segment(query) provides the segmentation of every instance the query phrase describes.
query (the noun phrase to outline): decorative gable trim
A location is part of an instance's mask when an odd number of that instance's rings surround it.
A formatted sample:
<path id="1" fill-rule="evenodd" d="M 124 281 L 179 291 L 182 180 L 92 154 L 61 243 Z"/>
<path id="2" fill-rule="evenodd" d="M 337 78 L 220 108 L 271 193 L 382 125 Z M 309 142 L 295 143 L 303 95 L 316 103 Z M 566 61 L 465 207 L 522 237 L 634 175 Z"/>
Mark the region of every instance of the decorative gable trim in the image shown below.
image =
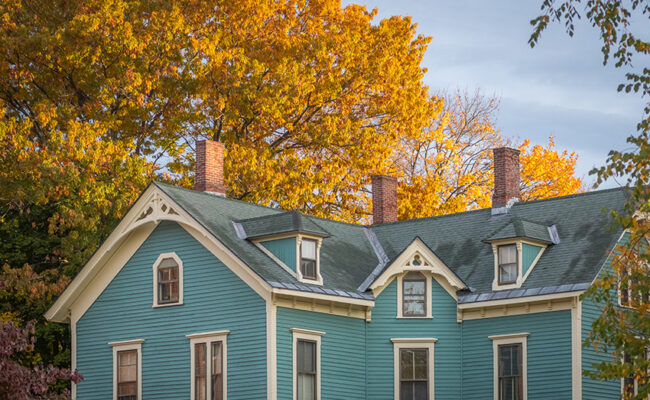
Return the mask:
<path id="1" fill-rule="evenodd" d="M 372 290 L 375 297 L 397 276 L 413 271 L 428 273 L 455 299 L 457 299 L 456 291 L 468 288 L 466 284 L 446 265 L 438 258 L 435 254 L 420 238 L 416 238 L 372 283 L 369 287 Z"/>
<path id="2" fill-rule="evenodd" d="M 258 275 L 195 219 L 154 184 L 151 184 L 134 204 L 110 235 L 96 251 L 80 272 L 45 314 L 46 319 L 58 322 L 77 322 L 123 267 L 160 222 L 164 220 L 177 222 L 189 233 L 264 299 L 270 302 L 271 296 L 271 287 Z"/>

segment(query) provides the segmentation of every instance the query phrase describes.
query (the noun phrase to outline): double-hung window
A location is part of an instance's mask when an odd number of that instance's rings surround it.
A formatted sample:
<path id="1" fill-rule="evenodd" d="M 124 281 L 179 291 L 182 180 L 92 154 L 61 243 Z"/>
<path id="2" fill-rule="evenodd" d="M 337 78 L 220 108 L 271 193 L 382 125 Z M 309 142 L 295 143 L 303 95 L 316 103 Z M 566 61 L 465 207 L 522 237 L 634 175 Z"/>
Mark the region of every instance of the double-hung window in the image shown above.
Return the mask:
<path id="1" fill-rule="evenodd" d="M 513 344 L 498 345 L 498 380 L 499 400 L 522 400 L 523 390 L 523 385 L 522 346 L 520 342 Z"/>
<path id="2" fill-rule="evenodd" d="M 428 400 L 428 367 L 428 349 L 424 348 L 415 348 L 413 349 L 400 349 L 400 400 Z"/>
<path id="3" fill-rule="evenodd" d="M 140 339 L 136 340 L 108 343 L 113 349 L 113 400 L 139 400 L 142 398 L 141 393 L 141 379 L 142 370 L 141 345 L 145 340 Z"/>
<path id="4" fill-rule="evenodd" d="M 191 369 L 192 379 L 191 385 L 192 395 L 192 400 L 223 400 L 227 391 L 226 384 L 226 336 L 229 331 L 221 331 L 208 333 L 191 335 L 186 336 L 190 339 L 191 349 L 191 359 L 192 365 Z"/>
<path id="5" fill-rule="evenodd" d="M 321 343 L 324 332 L 295 328 L 291 328 L 293 336 L 293 400 L 320 400 L 320 373 Z"/>
<path id="6" fill-rule="evenodd" d="M 317 243 L 315 240 L 307 239 L 302 239 L 300 246 L 300 270 L 303 279 L 317 280 Z"/>
<path id="7" fill-rule="evenodd" d="M 436 338 L 391 338 L 394 348 L 394 399 L 405 400 L 431 400 L 434 396 L 434 345 L 437 340 Z"/>
<path id="8" fill-rule="evenodd" d="M 407 317 L 422 317 L 427 315 L 426 292 L 426 278 L 420 272 L 411 272 L 404 276 L 402 280 L 402 316 Z"/>
<path id="9" fill-rule="evenodd" d="M 498 281 L 499 285 L 516 283 L 518 276 L 518 257 L 517 246 L 513 243 L 508 245 L 502 245 L 498 246 Z"/>
<path id="10" fill-rule="evenodd" d="M 298 339 L 297 342 L 297 389 L 297 400 L 315 400 L 317 388 L 316 380 L 317 376 L 317 343 L 314 341 Z"/>
<path id="11" fill-rule="evenodd" d="M 528 333 L 517 333 L 489 337 L 493 343 L 494 373 L 494 400 L 527 400 L 527 339 Z"/>

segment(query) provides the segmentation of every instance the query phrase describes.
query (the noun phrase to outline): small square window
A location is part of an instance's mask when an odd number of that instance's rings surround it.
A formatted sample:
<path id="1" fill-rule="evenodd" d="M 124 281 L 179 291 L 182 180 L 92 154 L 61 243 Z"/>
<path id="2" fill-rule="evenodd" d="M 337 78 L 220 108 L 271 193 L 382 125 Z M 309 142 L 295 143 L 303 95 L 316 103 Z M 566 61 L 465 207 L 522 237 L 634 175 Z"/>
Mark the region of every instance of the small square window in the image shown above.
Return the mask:
<path id="1" fill-rule="evenodd" d="M 518 277 L 518 254 L 516 245 L 512 244 L 513 245 L 506 245 L 498 246 L 498 281 L 500 285 L 515 283 Z"/>

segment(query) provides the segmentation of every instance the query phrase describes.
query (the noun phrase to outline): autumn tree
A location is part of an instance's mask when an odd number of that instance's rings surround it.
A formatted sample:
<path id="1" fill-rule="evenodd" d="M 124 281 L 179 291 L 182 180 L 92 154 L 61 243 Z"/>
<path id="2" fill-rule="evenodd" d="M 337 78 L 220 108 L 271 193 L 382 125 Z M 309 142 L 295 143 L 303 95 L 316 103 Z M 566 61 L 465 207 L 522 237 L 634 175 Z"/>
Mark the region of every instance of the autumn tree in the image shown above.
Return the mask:
<path id="1" fill-rule="evenodd" d="M 416 139 L 407 138 L 402 140 L 396 163 L 401 179 L 399 190 L 399 218 L 404 219 L 446 214 L 491 206 L 493 180 L 492 157 L 491 151 L 496 147 L 513 144 L 504 138 L 495 127 L 499 104 L 498 98 L 486 96 L 477 91 L 472 93 L 459 90 L 452 94 L 439 94 L 445 100 L 443 115 L 431 121 L 431 126 L 426 135 Z M 536 145 L 532 147 L 528 139 L 516 147 L 521 151 L 521 186 L 522 200 L 531 200 L 573 194 L 581 190 L 581 180 L 575 176 L 576 153 L 558 152 L 551 136 L 548 146 Z"/>
<path id="2" fill-rule="evenodd" d="M 431 95 L 423 82 L 422 58 L 431 39 L 417 34 L 416 27 L 408 16 L 376 20 L 376 12 L 354 4 L 343 8 L 339 0 L 233 1 L 72 0 L 66 1 L 0 0 L 0 234 L 0 264 L 9 266 L 2 270 L 0 282 L 19 282 L 1 289 L 5 311 L 19 311 L 21 320 L 36 319 L 38 339 L 48 338 L 40 349 L 45 362 L 65 363 L 67 329 L 41 320 L 46 299 L 59 293 L 64 282 L 76 273 L 151 179 L 168 180 L 191 187 L 195 139 L 208 138 L 224 141 L 227 149 L 226 170 L 227 196 L 354 222 L 369 215 L 366 188 L 372 173 L 400 173 L 396 159 L 405 143 L 445 141 L 446 120 L 454 120 L 453 111 L 443 112 L 443 98 Z M 42 282 L 41 296 L 24 303 L 32 289 L 27 282 Z M 417 185 L 418 190 L 441 190 L 433 179 Z"/>
<path id="3" fill-rule="evenodd" d="M 609 361 L 599 364 L 595 373 L 590 373 L 592 377 L 603 379 L 623 378 L 627 386 L 623 397 L 630 398 L 647 398 L 649 392 L 647 351 L 650 346 L 650 321 L 648 306 L 650 287 L 648 279 L 648 267 L 650 256 L 647 245 L 650 231 L 650 223 L 647 218 L 650 206 L 650 104 L 646 102 L 642 119 L 637 126 L 637 133 L 626 138 L 631 148 L 624 151 L 610 151 L 605 165 L 592 171 L 598 178 L 598 184 L 612 177 L 623 179 L 631 191 L 624 213 L 614 214 L 617 223 L 626 229 L 627 237 L 612 255 L 612 270 L 604 272 L 588 293 L 588 297 L 601 303 L 603 312 L 593 325 L 593 329 L 586 344 L 612 355 Z M 543 31 L 552 23 L 561 23 L 571 37 L 575 33 L 576 22 L 584 17 L 600 35 L 604 65 L 613 60 L 615 67 L 625 69 L 625 81 L 618 86 L 618 91 L 640 94 L 643 98 L 650 95 L 650 70 L 644 62 L 650 51 L 650 45 L 644 29 L 650 20 L 650 4 L 645 0 L 566 0 L 559 2 L 544 0 L 541 6 L 541 14 L 530 22 L 534 29 L 529 41 L 532 47 L 537 44 Z M 620 308 L 618 292 L 619 288 L 626 295 Z"/>
<path id="4" fill-rule="evenodd" d="M 425 70 L 419 65 L 430 38 L 417 35 L 411 19 L 398 17 L 375 21 L 376 12 L 357 6 L 342 8 L 337 0 L 272 2 L 268 1 L 58 1 L 4 0 L 0 2 L 0 210 L 2 240 L 0 244 L 0 264 L 9 266 L 1 274 L 3 306 L 7 311 L 20 311 L 22 320 L 39 319 L 36 332 L 50 341 L 42 356 L 48 362 L 66 362 L 57 358 L 66 351 L 66 330 L 42 320 L 43 303 L 24 305 L 24 293 L 7 282 L 47 282 L 51 290 L 60 290 L 58 273 L 73 277 L 151 178 L 172 179 L 182 185 L 191 185 L 194 139 L 208 137 L 222 140 L 228 148 L 227 166 L 228 196 L 256 202 L 300 209 L 319 215 L 331 214 L 350 221 L 366 212 L 359 195 L 369 173 L 386 170 L 399 138 L 419 135 L 428 120 L 439 113 L 442 101 L 429 95 L 422 81 Z"/>
<path id="5" fill-rule="evenodd" d="M 43 366 L 34 350 L 35 337 L 34 332 L 34 325 L 30 322 L 24 327 L 17 326 L 10 316 L 0 315 L 0 398 L 7 400 L 26 400 L 47 399 L 54 400 L 71 398 L 69 391 L 63 390 L 60 394 L 55 385 L 70 381 L 77 383 L 82 379 L 81 375 L 70 370 L 57 368 L 51 365 Z"/>

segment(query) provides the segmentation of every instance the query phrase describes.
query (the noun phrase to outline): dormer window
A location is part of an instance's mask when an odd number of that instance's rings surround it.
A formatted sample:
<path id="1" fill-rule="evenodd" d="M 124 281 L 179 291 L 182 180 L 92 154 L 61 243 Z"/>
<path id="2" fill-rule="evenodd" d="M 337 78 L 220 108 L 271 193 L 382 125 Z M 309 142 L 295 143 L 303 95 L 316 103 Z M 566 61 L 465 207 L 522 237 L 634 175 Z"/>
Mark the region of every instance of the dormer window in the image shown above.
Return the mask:
<path id="1" fill-rule="evenodd" d="M 498 246 L 498 275 L 499 285 L 512 284 L 516 282 L 518 277 L 518 257 L 517 246 L 513 243 L 508 245 L 504 245 Z"/>
<path id="2" fill-rule="evenodd" d="M 183 283 L 182 262 L 178 256 L 174 253 L 166 253 L 160 255 L 153 267 L 154 307 L 168 306 L 182 304 L 183 294 Z"/>
<path id="3" fill-rule="evenodd" d="M 317 249 L 317 243 L 315 240 L 307 239 L 302 239 L 300 249 L 300 268 L 303 279 L 317 280 L 317 257 L 316 253 Z"/>

